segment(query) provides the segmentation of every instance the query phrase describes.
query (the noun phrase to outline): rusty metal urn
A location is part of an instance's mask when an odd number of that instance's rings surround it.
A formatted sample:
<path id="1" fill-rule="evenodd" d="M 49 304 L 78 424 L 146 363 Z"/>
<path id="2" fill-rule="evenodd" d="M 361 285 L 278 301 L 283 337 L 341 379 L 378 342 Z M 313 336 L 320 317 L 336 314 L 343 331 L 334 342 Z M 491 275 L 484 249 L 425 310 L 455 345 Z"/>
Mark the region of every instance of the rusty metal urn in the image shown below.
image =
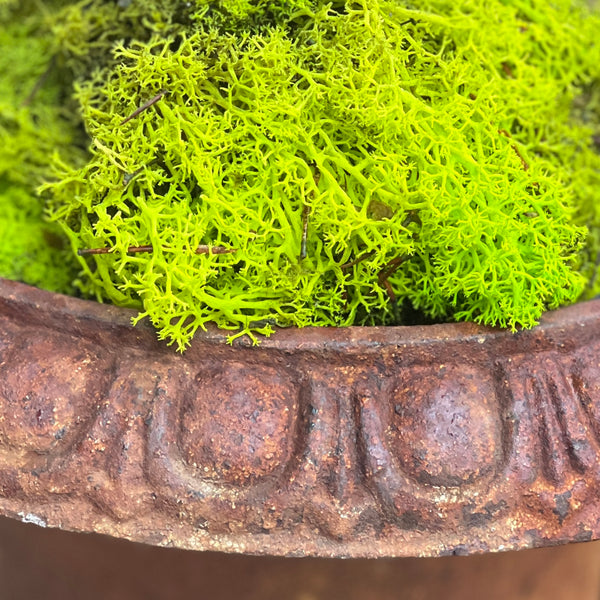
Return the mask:
<path id="1" fill-rule="evenodd" d="M 0 514 L 44 526 L 106 534 L 161 546 L 270 555 L 361 557 L 463 554 L 541 546 L 600 538 L 600 300 L 550 312 L 536 329 L 515 334 L 464 324 L 406 327 L 282 330 L 255 348 L 241 340 L 230 347 L 216 329 L 198 336 L 183 356 L 158 341 L 151 327 L 130 326 L 131 311 L 66 297 L 4 280 L 0 281 Z"/>

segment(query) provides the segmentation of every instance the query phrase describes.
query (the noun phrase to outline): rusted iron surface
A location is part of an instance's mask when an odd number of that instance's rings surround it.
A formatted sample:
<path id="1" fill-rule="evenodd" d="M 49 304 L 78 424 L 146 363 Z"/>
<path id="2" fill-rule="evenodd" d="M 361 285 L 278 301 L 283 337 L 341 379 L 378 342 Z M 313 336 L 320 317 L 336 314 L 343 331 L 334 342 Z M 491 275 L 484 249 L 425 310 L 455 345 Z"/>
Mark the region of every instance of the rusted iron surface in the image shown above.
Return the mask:
<path id="1" fill-rule="evenodd" d="M 40 525 L 79 531 L 93 531 L 162 546 L 277 555 L 349 556 L 437 556 L 540 546 L 600 538 L 600 301 L 585 303 L 549 314 L 537 329 L 513 334 L 465 324 L 421 327 L 284 330 L 255 348 L 241 341 L 230 347 L 216 330 L 197 336 L 191 349 L 181 356 L 157 341 L 151 327 L 130 327 L 130 311 L 51 294 L 4 280 L 0 284 L 0 513 Z"/>

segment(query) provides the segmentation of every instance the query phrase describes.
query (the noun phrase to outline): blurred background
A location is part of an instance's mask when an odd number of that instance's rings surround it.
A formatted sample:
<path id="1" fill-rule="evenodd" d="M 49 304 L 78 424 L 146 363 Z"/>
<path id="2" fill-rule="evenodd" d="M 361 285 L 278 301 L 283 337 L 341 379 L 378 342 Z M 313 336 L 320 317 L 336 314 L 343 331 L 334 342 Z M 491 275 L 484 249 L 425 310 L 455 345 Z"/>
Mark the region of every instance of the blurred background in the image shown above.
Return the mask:
<path id="1" fill-rule="evenodd" d="M 433 559 L 412 559 L 346 560 L 257 557 L 195 552 L 151 547 L 92 534 L 78 534 L 42 528 L 0 517 L 0 600 L 164 600 L 178 598 L 227 600 L 481 600 L 600 600 L 600 542 L 490 555 Z"/>

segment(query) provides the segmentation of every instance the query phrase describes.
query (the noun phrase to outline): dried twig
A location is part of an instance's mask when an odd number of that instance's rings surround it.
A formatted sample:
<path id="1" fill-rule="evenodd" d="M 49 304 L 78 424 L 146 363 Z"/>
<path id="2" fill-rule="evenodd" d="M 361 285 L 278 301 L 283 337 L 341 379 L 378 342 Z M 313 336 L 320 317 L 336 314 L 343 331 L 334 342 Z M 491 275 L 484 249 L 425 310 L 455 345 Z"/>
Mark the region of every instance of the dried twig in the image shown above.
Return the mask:
<path id="1" fill-rule="evenodd" d="M 377 252 L 374 250 L 372 250 L 365 253 L 364 253 L 357 258 L 340 266 L 341 269 L 347 269 L 352 267 L 369 258 L 375 254 Z"/>
<path id="2" fill-rule="evenodd" d="M 168 91 L 163 89 L 155 96 L 146 102 L 138 108 L 130 115 L 124 119 L 120 122 L 120 126 L 122 126 L 128 122 L 133 119 L 159 101 Z"/>
<path id="3" fill-rule="evenodd" d="M 512 69 L 509 63 L 505 62 L 504 61 L 501 65 L 503 71 L 508 78 L 514 79 L 515 77 Z"/>
<path id="4" fill-rule="evenodd" d="M 236 249 L 228 248 L 221 246 L 217 246 L 199 245 L 195 250 L 195 254 L 212 254 L 217 255 L 233 253 L 237 251 Z M 79 256 L 109 254 L 114 252 L 114 248 L 106 247 L 96 248 L 80 249 L 76 252 Z M 131 246 L 127 248 L 127 254 L 145 253 L 149 253 L 153 251 L 153 245 L 145 245 L 141 246 Z"/>
<path id="5" fill-rule="evenodd" d="M 389 261 L 383 269 L 379 272 L 378 277 L 379 282 L 382 283 L 386 282 L 400 267 L 409 257 L 408 255 L 401 255 Z"/>
<path id="6" fill-rule="evenodd" d="M 511 147 L 517 156 L 520 160 L 522 164 L 524 171 L 528 171 L 530 167 L 529 163 L 526 161 L 515 144 L 511 144 Z M 512 140 L 511 134 L 507 131 L 503 129 L 498 129 L 498 133 Z"/>
<path id="7" fill-rule="evenodd" d="M 389 277 L 391 277 L 409 257 L 408 255 L 403 255 L 395 258 L 388 262 L 378 275 L 378 283 L 384 287 L 392 305 L 392 309 L 395 318 L 398 322 L 399 316 L 397 298 L 389 281 Z"/>

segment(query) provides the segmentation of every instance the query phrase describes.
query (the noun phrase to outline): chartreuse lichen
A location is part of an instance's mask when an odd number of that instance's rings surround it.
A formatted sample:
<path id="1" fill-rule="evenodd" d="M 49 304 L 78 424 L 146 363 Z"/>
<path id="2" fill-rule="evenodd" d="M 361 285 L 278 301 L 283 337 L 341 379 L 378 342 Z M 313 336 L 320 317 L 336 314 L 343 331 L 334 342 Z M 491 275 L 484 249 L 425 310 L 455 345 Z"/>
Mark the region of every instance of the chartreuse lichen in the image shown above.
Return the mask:
<path id="1" fill-rule="evenodd" d="M 174 0 L 89 0 L 84 3 L 55 2 L 44 18 L 53 55 L 73 77 L 77 111 L 91 140 L 88 161 L 82 166 L 65 150 L 54 163 L 53 181 L 43 188 L 50 215 L 69 237 L 73 250 L 108 249 L 109 253 L 79 256 L 81 292 L 118 304 L 139 307 L 164 337 L 183 350 L 196 330 L 209 323 L 246 333 L 270 333 L 272 326 L 383 324 L 402 322 L 407 306 L 432 319 L 472 320 L 513 329 L 534 326 L 542 312 L 599 292 L 598 259 L 600 245 L 599 122 L 600 17 L 572 0 L 347 0 L 193 0 L 185 3 Z"/>

